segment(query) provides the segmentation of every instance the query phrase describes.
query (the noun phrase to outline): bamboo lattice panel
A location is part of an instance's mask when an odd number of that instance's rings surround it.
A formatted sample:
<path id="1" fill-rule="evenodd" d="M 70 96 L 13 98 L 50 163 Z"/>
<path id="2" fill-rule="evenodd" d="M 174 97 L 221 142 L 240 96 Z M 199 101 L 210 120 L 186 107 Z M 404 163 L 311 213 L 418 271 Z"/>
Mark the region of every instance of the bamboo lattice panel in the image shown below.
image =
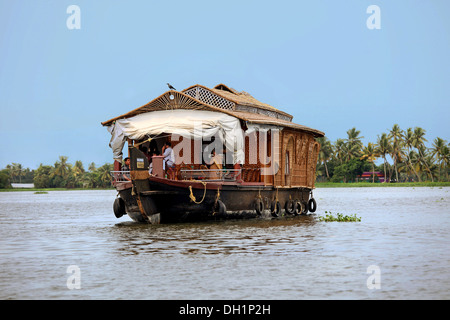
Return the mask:
<path id="1" fill-rule="evenodd" d="M 201 87 L 194 87 L 184 92 L 185 94 L 190 96 L 207 104 L 218 107 L 222 109 L 231 110 L 235 110 L 235 103 L 228 100 L 212 92 Z"/>
<path id="2" fill-rule="evenodd" d="M 191 99 L 185 95 L 177 92 L 170 92 L 153 101 L 140 110 L 144 112 L 149 111 L 161 110 L 174 109 L 203 109 L 204 107 L 203 105 Z"/>

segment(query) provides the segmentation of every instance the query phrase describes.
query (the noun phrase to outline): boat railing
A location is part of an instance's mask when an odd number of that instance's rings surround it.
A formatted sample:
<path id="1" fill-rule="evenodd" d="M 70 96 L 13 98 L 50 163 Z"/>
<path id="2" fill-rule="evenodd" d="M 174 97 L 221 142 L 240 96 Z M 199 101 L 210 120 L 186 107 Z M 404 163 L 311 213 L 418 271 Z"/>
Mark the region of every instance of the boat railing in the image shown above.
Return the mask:
<path id="1" fill-rule="evenodd" d="M 110 172 L 113 182 L 129 182 L 130 176 L 130 171 L 110 171 Z M 129 179 L 126 179 L 127 178 Z"/>
<path id="2" fill-rule="evenodd" d="M 180 173 L 182 180 L 197 180 L 218 181 L 235 181 L 239 177 L 241 173 L 241 169 L 180 169 Z"/>
<path id="3" fill-rule="evenodd" d="M 181 169 L 179 173 L 180 173 L 181 180 L 196 180 L 219 181 L 236 181 L 241 174 L 241 169 Z M 111 178 L 113 183 L 130 182 L 130 171 L 110 171 Z"/>

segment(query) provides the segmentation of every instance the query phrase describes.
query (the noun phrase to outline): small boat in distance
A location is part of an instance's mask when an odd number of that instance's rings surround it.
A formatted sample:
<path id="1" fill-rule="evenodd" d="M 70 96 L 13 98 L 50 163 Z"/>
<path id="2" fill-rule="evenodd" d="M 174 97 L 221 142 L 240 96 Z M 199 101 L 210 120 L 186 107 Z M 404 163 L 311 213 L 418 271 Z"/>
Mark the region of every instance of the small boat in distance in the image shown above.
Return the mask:
<path id="1" fill-rule="evenodd" d="M 239 92 L 223 84 L 210 88 L 196 84 L 181 91 L 169 90 L 141 107 L 101 123 L 111 134 L 110 146 L 114 157 L 114 169 L 111 173 L 113 186 L 119 191 L 113 206 L 115 216 L 119 218 L 126 214 L 137 222 L 154 223 L 235 218 L 270 217 L 304 214 L 315 211 L 317 205 L 312 193 L 314 187 L 316 167 L 320 145 L 314 138 L 324 136 L 323 132 L 293 122 L 291 115 L 259 101 L 245 91 Z M 122 167 L 124 143 L 128 146 L 127 156 L 130 160 L 129 167 Z"/>

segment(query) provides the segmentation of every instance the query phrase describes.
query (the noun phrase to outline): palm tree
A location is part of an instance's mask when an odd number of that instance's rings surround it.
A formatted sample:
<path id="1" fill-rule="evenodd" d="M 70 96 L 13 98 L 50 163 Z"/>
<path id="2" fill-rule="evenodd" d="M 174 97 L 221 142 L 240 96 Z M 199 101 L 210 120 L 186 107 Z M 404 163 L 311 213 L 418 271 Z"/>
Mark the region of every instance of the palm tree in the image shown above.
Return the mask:
<path id="1" fill-rule="evenodd" d="M 104 164 L 104 165 L 98 168 L 97 170 L 100 184 L 104 187 L 109 186 L 111 182 L 111 179 L 110 172 L 112 169 L 112 165 L 110 164 Z"/>
<path id="2" fill-rule="evenodd" d="M 434 164 L 434 159 L 433 155 L 429 152 L 430 153 L 427 153 L 424 159 L 424 163 L 425 163 L 428 170 L 427 170 L 433 182 L 434 178 L 439 178 L 439 167 L 435 162 Z"/>
<path id="3" fill-rule="evenodd" d="M 412 160 L 412 156 L 415 156 L 415 153 L 410 153 L 413 151 L 411 150 L 414 146 L 414 133 L 412 129 L 413 128 L 408 128 L 406 132 L 404 133 L 403 138 L 404 143 L 408 150 L 407 153 L 407 163 L 408 161 L 410 167 L 418 179 L 419 183 L 421 180 L 420 176 L 416 170 L 415 166 L 413 166 Z"/>
<path id="4" fill-rule="evenodd" d="M 66 187 L 70 184 L 71 180 L 70 173 L 71 175 L 71 166 L 67 161 L 67 157 L 65 156 L 59 156 L 59 161 L 56 161 L 55 164 L 54 168 L 52 171 L 51 176 L 52 182 L 55 187 Z"/>
<path id="5" fill-rule="evenodd" d="M 387 160 L 386 159 L 386 155 L 390 154 L 391 150 L 391 146 L 389 142 L 388 137 L 386 133 L 384 133 L 380 136 L 382 137 L 378 136 L 377 143 L 378 147 L 377 150 L 378 154 L 382 156 L 384 161 L 384 176 L 385 178 L 383 182 L 384 184 L 386 181 L 386 164 Z"/>
<path id="6" fill-rule="evenodd" d="M 55 175 L 62 177 L 64 179 L 68 176 L 70 169 L 70 165 L 67 163 L 68 157 L 64 156 L 61 156 L 59 157 L 60 161 L 55 163 L 55 167 L 54 174 Z"/>
<path id="7" fill-rule="evenodd" d="M 413 145 L 419 152 L 420 160 L 424 163 L 426 168 L 430 174 L 432 182 L 434 182 L 433 176 L 429 167 L 426 161 L 425 160 L 425 153 L 426 149 L 424 143 L 425 142 L 427 141 L 424 137 L 426 131 L 423 129 L 419 127 L 415 127 L 413 135 Z"/>
<path id="8" fill-rule="evenodd" d="M 448 175 L 448 169 L 450 162 L 450 142 L 448 145 L 443 148 L 443 161 L 445 165 L 446 180 L 448 181 L 449 180 Z"/>
<path id="9" fill-rule="evenodd" d="M 74 177 L 74 181 L 76 186 L 81 186 L 85 177 L 84 176 L 85 171 L 81 160 L 77 160 L 74 165 L 72 169 L 72 170 Z"/>
<path id="10" fill-rule="evenodd" d="M 347 151 L 347 159 L 349 160 L 355 157 L 360 156 L 363 145 L 361 139 L 365 137 L 358 136 L 361 132 L 354 127 L 353 128 L 347 131 L 348 138 L 346 139 Z"/>
<path id="11" fill-rule="evenodd" d="M 318 157 L 319 162 L 324 164 L 325 169 L 328 180 L 329 178 L 329 174 L 327 166 L 327 161 L 329 161 L 331 157 L 332 153 L 332 146 L 330 140 L 325 137 L 319 137 L 321 138 L 317 138 L 317 140 L 320 144 L 321 145 Z"/>
<path id="12" fill-rule="evenodd" d="M 443 150 L 443 156 L 445 167 L 446 178 L 447 182 L 449 180 L 448 175 L 448 169 L 450 162 L 450 144 L 448 144 Z"/>
<path id="13" fill-rule="evenodd" d="M 438 137 L 434 140 L 432 151 L 432 156 L 435 157 L 439 164 L 439 172 L 438 181 L 440 181 L 441 171 L 442 166 L 444 161 L 446 151 L 445 148 L 447 148 L 447 152 L 448 152 L 448 148 L 446 144 L 446 141 Z"/>
<path id="14" fill-rule="evenodd" d="M 81 160 L 77 160 L 74 165 L 73 168 L 73 169 L 76 174 L 80 174 L 85 172 L 84 167 Z"/>
<path id="15" fill-rule="evenodd" d="M 374 184 L 374 162 L 377 158 L 379 155 L 377 151 L 377 147 L 376 145 L 369 142 L 367 146 L 368 147 L 363 147 L 362 154 L 363 155 L 359 158 L 362 160 L 363 159 L 368 159 L 366 160 L 372 163 L 372 177 L 373 181 L 372 181 Z"/>
<path id="16" fill-rule="evenodd" d="M 89 164 L 88 171 L 90 172 L 94 172 L 96 170 L 96 166 L 94 162 L 93 162 Z"/>
<path id="17" fill-rule="evenodd" d="M 389 133 L 389 134 L 388 138 L 392 141 L 391 148 L 391 154 L 394 164 L 394 170 L 396 174 L 396 181 L 398 181 L 398 176 L 397 163 L 401 158 L 401 143 L 403 135 L 403 131 L 400 128 L 398 124 L 394 124 L 394 125 Z"/>
<path id="18" fill-rule="evenodd" d="M 408 159 L 410 160 L 409 163 L 408 163 L 412 173 L 416 176 L 419 182 L 421 182 L 422 181 L 420 173 L 420 166 L 419 157 L 418 153 L 413 150 L 410 150 L 407 155 Z"/>
<path id="19" fill-rule="evenodd" d="M 342 139 L 337 139 L 334 145 L 334 157 L 340 161 L 340 164 L 342 164 L 343 160 L 344 156 L 345 158 L 346 145 L 344 140 Z"/>
<path id="20" fill-rule="evenodd" d="M 14 165 L 12 164 L 8 164 L 6 167 L 6 168 L 8 171 L 10 176 L 10 180 L 11 182 L 15 182 L 15 181 L 14 177 L 16 176 L 16 172 L 14 168 Z"/>
<path id="21" fill-rule="evenodd" d="M 436 165 L 433 162 L 433 157 L 430 152 L 427 152 L 427 148 L 423 145 L 420 145 L 418 149 L 418 163 L 419 167 L 423 174 L 424 173 L 425 173 L 425 177 L 426 179 L 429 175 L 432 181 L 434 181 L 434 177 L 436 177 L 438 173 L 437 174 L 438 169 Z"/>
<path id="22" fill-rule="evenodd" d="M 17 163 L 12 163 L 10 166 L 9 163 L 6 167 L 9 171 L 11 181 L 13 182 L 17 182 L 18 181 L 14 178 L 18 177 L 19 179 L 19 183 L 21 183 L 21 178 L 23 175 L 23 168 L 21 164 Z"/>
<path id="23" fill-rule="evenodd" d="M 361 155 L 361 151 L 362 147 L 357 144 L 351 143 L 346 143 L 345 147 L 346 159 L 348 161 L 354 158 L 362 156 Z"/>

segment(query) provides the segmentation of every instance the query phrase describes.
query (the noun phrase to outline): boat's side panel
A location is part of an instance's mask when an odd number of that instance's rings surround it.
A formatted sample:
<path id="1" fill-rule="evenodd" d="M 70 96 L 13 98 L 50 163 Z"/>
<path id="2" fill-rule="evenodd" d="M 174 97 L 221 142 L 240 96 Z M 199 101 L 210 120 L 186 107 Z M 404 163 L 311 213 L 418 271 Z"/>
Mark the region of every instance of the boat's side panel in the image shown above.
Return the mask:
<path id="1" fill-rule="evenodd" d="M 187 218 L 187 217 L 199 219 L 218 218 L 219 209 L 218 206 L 218 201 L 222 202 L 226 210 L 226 214 L 222 214 L 219 218 L 234 218 L 255 217 L 261 214 L 256 211 L 255 205 L 258 199 L 262 201 L 264 210 L 267 216 L 270 216 L 270 210 L 273 201 L 278 200 L 282 209 L 289 200 L 298 200 L 306 205 L 310 195 L 310 189 L 306 188 L 274 188 L 270 186 L 229 184 L 210 184 L 206 183 L 202 184 L 198 182 L 177 182 L 170 185 L 161 181 L 163 179 L 149 179 L 149 182 L 151 190 L 159 190 L 163 192 L 152 194 L 152 191 L 145 196 L 151 196 L 157 206 L 157 211 L 161 213 L 161 221 L 170 221 Z"/>
<path id="2" fill-rule="evenodd" d="M 281 133 L 279 148 L 279 155 L 280 165 L 278 170 L 274 177 L 274 186 L 285 187 L 300 185 L 313 189 L 314 187 L 316 167 L 320 148 L 320 144 L 315 140 L 313 135 L 309 133 L 292 130 L 284 128 Z"/>

